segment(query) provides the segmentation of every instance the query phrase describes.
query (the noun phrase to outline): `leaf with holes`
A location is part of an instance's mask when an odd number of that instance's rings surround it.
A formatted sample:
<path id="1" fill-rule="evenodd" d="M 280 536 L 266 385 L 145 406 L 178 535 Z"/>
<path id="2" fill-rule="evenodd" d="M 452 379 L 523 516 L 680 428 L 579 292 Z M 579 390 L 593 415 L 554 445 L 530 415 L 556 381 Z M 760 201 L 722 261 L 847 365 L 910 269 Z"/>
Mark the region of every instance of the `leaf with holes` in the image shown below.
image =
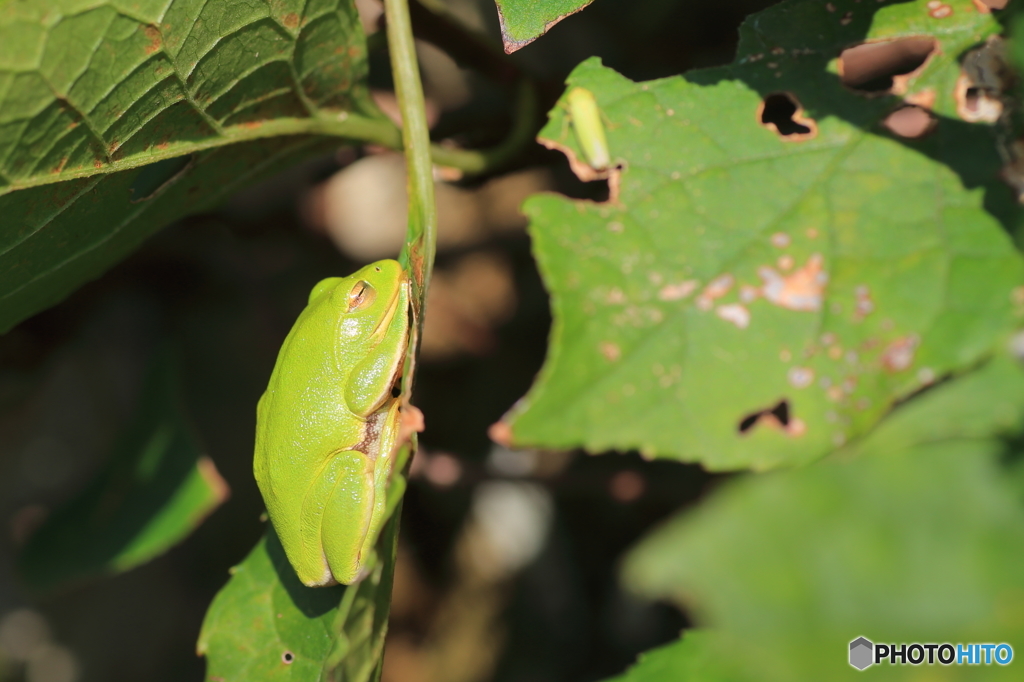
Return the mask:
<path id="1" fill-rule="evenodd" d="M 594 0 L 495 0 L 497 8 L 502 37 L 506 53 L 511 53 L 524 47 L 543 35 L 557 23 L 589 5 Z"/>
<path id="2" fill-rule="evenodd" d="M 625 582 L 650 597 L 666 597 L 687 606 L 708 632 L 709 659 L 725 657 L 743 670 L 739 680 L 856 680 L 843 646 L 861 635 L 874 642 L 1007 642 L 1017 649 L 1024 644 L 1024 622 L 1018 617 L 1024 601 L 1024 511 L 1005 467 L 1019 467 L 1020 451 L 1009 458 L 1001 434 L 1020 434 L 1024 405 L 1024 372 L 1013 362 L 1001 356 L 971 376 L 941 386 L 894 412 L 889 430 L 872 433 L 855 451 L 811 467 L 745 478 L 729 483 L 698 509 L 675 517 L 648 537 L 628 556 L 624 573 Z M 944 680 L 1006 680 L 1003 666 L 943 666 Z M 871 673 L 886 679 L 908 679 L 906 667 L 879 665 Z"/>
<path id="3" fill-rule="evenodd" d="M 158 228 L 183 215 L 211 207 L 236 188 L 337 141 L 297 134 L 347 130 L 376 123 L 353 113 L 366 109 L 364 38 L 351 0 L 235 3 L 227 0 L 70 3 L 64 0 L 43 0 L 0 4 L 0 331 L 57 301 L 122 258 Z M 258 139 L 283 134 L 293 136 L 270 141 Z"/>
<path id="4" fill-rule="evenodd" d="M 328 679 L 349 682 L 367 682 L 372 679 L 382 657 L 394 567 L 394 551 L 385 551 L 368 577 L 351 586 L 308 588 L 299 581 L 272 529 L 268 528 L 267 533 L 242 563 L 232 569 L 232 577 L 213 600 L 205 617 L 197 645 L 198 654 L 207 657 L 206 679 L 227 682 L 242 682 L 250 680 L 288 680 L 300 682 Z M 395 542 L 398 522 L 391 520 L 382 533 L 382 545 Z"/>
<path id="5" fill-rule="evenodd" d="M 892 95 L 891 99 L 940 115 L 976 122 L 994 123 L 1002 112 L 1001 97 L 1007 72 L 1005 55 L 1001 40 L 996 36 L 1001 29 L 985 5 L 977 0 L 928 0 L 924 2 L 899 3 L 879 9 L 863 42 L 842 51 L 836 65 L 844 84 L 863 96 Z M 852 19 L 866 10 L 853 6 L 843 17 Z"/>
<path id="6" fill-rule="evenodd" d="M 43 591 L 87 578 L 124 572 L 151 559 L 186 538 L 228 495 L 228 488 L 211 460 L 202 453 L 184 415 L 177 387 L 177 371 L 167 352 L 158 352 L 151 365 L 136 414 L 123 432 L 108 465 L 79 497 L 52 514 L 28 541 L 18 561 L 23 580 L 34 589 Z"/>
<path id="7" fill-rule="evenodd" d="M 964 371 L 980 360 L 1024 312 L 1024 265 L 1000 223 L 1013 224 L 1020 215 L 1010 190 L 996 178 L 1000 164 L 991 127 L 945 118 L 922 139 L 900 139 L 882 125 L 895 103 L 851 92 L 828 67 L 843 49 L 867 36 L 875 6 L 798 0 L 783 3 L 746 21 L 735 65 L 637 84 L 590 60 L 573 71 L 568 88 L 584 87 L 598 98 L 614 169 L 599 174 L 585 164 L 563 102 L 554 108 L 540 138 L 545 145 L 564 151 L 580 177 L 607 176 L 612 196 L 604 203 L 573 201 L 553 195 L 534 196 L 526 203 L 536 255 L 551 296 L 555 320 L 548 360 L 533 388 L 506 418 L 511 442 L 522 445 L 639 450 L 646 455 L 700 462 L 711 469 L 764 468 L 810 461 L 872 428 L 895 402 L 949 374 Z M 847 22 L 846 6 L 860 12 Z"/>

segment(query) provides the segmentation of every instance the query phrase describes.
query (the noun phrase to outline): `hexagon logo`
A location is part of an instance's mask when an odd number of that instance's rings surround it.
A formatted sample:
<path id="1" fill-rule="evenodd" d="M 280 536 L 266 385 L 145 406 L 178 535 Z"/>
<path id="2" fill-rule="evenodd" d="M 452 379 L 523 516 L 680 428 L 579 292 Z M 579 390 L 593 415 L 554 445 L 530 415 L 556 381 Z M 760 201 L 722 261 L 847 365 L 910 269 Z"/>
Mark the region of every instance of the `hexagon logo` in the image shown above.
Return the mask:
<path id="1" fill-rule="evenodd" d="M 849 664 L 859 670 L 863 670 L 873 664 L 873 643 L 863 637 L 859 637 L 849 643 Z"/>

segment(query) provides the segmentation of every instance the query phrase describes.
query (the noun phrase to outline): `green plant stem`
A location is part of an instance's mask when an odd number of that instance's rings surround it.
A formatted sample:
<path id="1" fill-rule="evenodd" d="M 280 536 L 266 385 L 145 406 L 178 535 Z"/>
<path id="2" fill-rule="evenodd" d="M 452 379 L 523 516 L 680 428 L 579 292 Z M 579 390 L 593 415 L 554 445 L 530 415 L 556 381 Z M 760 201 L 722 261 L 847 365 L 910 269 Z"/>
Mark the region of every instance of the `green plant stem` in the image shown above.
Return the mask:
<path id="1" fill-rule="evenodd" d="M 388 39 L 395 90 L 402 119 L 402 138 L 407 164 L 407 183 L 409 212 L 406 245 L 402 255 L 403 262 L 410 270 L 414 285 L 414 304 L 418 302 L 420 314 L 433 263 L 436 246 L 436 215 L 429 133 L 408 5 L 406 0 L 384 0 Z M 422 323 L 422 315 L 416 315 L 417 322 Z"/>

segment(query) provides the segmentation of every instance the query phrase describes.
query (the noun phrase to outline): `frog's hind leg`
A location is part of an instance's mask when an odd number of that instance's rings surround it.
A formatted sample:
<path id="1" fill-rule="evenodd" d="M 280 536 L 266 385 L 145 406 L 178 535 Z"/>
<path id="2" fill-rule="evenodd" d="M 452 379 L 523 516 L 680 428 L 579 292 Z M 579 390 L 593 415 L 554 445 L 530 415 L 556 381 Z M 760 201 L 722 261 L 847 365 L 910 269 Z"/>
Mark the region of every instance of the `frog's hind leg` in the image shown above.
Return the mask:
<path id="1" fill-rule="evenodd" d="M 328 585 L 337 582 L 351 584 L 358 576 L 360 565 L 359 552 L 368 529 L 374 505 L 373 464 L 362 452 L 347 449 L 332 455 L 308 490 L 302 505 L 301 533 L 306 563 L 299 576 L 304 583 L 311 586 Z"/>

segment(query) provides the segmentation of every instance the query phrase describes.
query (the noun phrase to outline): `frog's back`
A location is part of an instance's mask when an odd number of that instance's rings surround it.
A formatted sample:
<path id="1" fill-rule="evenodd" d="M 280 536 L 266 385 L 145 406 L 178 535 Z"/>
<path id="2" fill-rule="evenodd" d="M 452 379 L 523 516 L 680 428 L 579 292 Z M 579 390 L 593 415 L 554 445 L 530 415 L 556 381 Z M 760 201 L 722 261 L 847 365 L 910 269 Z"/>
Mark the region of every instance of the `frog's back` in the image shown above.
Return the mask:
<path id="1" fill-rule="evenodd" d="M 332 453 L 352 447 L 360 441 L 362 421 L 347 409 L 343 396 L 346 378 L 339 362 L 337 345 L 323 341 L 336 338 L 338 320 L 324 300 L 307 306 L 283 343 L 268 386 L 258 405 L 256 442 L 254 456 L 254 472 L 272 517 L 285 522 L 297 519 L 302 496 L 295 494 L 294 486 L 313 479 Z"/>

